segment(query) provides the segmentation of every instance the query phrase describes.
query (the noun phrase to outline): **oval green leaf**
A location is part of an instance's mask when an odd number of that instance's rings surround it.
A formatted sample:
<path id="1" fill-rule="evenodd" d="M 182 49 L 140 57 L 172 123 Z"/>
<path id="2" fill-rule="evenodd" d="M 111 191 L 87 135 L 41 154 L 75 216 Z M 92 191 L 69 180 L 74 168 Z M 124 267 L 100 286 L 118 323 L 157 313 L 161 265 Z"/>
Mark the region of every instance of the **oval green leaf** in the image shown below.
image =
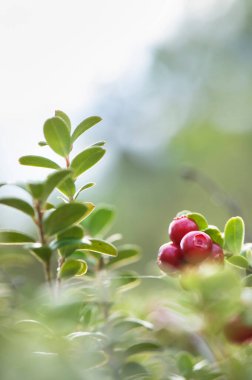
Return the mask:
<path id="1" fill-rule="evenodd" d="M 113 222 L 115 215 L 115 210 L 113 207 L 105 205 L 105 206 L 101 205 L 96 207 L 96 208 L 92 214 L 83 224 L 84 228 L 88 228 L 87 229 L 91 236 L 95 237 L 98 236 L 104 236 L 104 235 L 110 228 Z"/>
<path id="2" fill-rule="evenodd" d="M 193 366 L 194 366 L 192 358 L 188 353 L 184 352 L 180 354 L 178 358 L 177 363 L 180 373 L 186 378 L 188 378 L 192 376 L 193 370 Z"/>
<path id="3" fill-rule="evenodd" d="M 228 220 L 228 221 L 225 226 L 224 233 L 224 246 L 225 250 L 234 255 L 239 255 L 241 251 L 244 241 L 244 223 L 242 218 L 240 217 L 233 217 Z"/>
<path id="4" fill-rule="evenodd" d="M 96 116 L 92 116 L 87 118 L 78 125 L 74 131 L 72 137 L 71 136 L 71 141 L 72 143 L 80 136 L 86 131 L 102 120 L 100 117 Z"/>
<path id="5" fill-rule="evenodd" d="M 78 190 L 74 195 L 74 199 L 78 199 L 77 198 L 81 192 L 91 187 L 95 186 L 95 183 L 91 182 L 83 186 L 79 189 Z"/>
<path id="6" fill-rule="evenodd" d="M 79 276 L 84 275 L 87 271 L 87 264 L 85 261 L 75 260 L 68 260 L 66 261 L 65 261 L 60 270 L 60 277 L 63 278 L 69 278 L 75 276 Z"/>
<path id="7" fill-rule="evenodd" d="M 132 245 L 125 245 L 118 248 L 118 253 L 117 257 L 110 258 L 109 262 L 107 263 L 107 267 L 114 269 L 116 269 L 133 263 L 139 260 L 140 256 L 140 250 L 138 246 Z"/>
<path id="8" fill-rule="evenodd" d="M 46 120 L 45 124 L 44 125 L 44 133 L 45 139 L 47 143 L 54 152 L 63 157 L 67 157 L 68 156 L 71 149 L 71 144 L 70 133 L 68 127 L 62 118 L 57 117 L 53 117 L 53 118 Z"/>
<path id="9" fill-rule="evenodd" d="M 118 252 L 117 253 L 117 248 L 113 245 L 105 241 L 98 239 L 89 239 L 91 245 L 83 243 L 79 249 L 103 254 L 111 256 L 117 256 Z"/>
<path id="10" fill-rule="evenodd" d="M 43 246 L 37 247 L 36 244 L 33 246 L 31 246 L 27 247 L 33 256 L 35 256 L 40 262 L 45 263 L 49 263 L 52 255 L 52 251 L 49 247 L 45 246 Z"/>
<path id="11" fill-rule="evenodd" d="M 90 147 L 80 153 L 73 159 L 71 164 L 70 167 L 73 171 L 73 177 L 76 178 L 81 174 L 90 168 L 94 165 L 102 158 L 105 153 L 104 149 L 100 147 Z"/>
<path id="12" fill-rule="evenodd" d="M 162 348 L 159 344 L 152 342 L 143 342 L 134 345 L 128 348 L 125 353 L 127 357 L 128 356 L 129 356 L 142 353 L 149 352 L 161 351 L 162 349 Z"/>
<path id="13" fill-rule="evenodd" d="M 25 201 L 18 198 L 0 198 L 0 204 L 6 205 L 16 209 L 32 217 L 34 217 L 34 212 L 33 208 L 30 204 Z"/>
<path id="14" fill-rule="evenodd" d="M 198 225 L 199 229 L 199 230 L 203 230 L 207 229 L 208 225 L 208 223 L 204 216 L 202 214 L 198 213 L 186 213 L 187 217 L 192 220 Z"/>
<path id="15" fill-rule="evenodd" d="M 47 217 L 44 222 L 44 228 L 47 235 L 51 236 L 69 228 L 71 225 L 76 224 L 83 220 L 88 212 L 89 212 L 88 208 L 85 204 L 79 203 L 71 203 L 69 204 L 64 204 L 60 206 Z"/>
<path id="16" fill-rule="evenodd" d="M 234 255 L 227 259 L 228 262 L 238 267 L 247 269 L 249 266 L 248 260 L 244 257 L 239 255 Z"/>
<path id="17" fill-rule="evenodd" d="M 213 242 L 217 244 L 222 247 L 223 247 L 224 243 L 224 239 L 222 234 L 218 228 L 214 226 L 208 226 L 208 228 L 203 231 L 210 236 Z"/>
<path id="18" fill-rule="evenodd" d="M 43 185 L 43 191 L 41 195 L 41 199 L 44 203 L 45 202 L 55 188 L 56 188 L 72 173 L 68 170 L 67 169 L 63 170 L 57 170 L 59 171 L 53 173 L 48 176 L 44 184 Z"/>
<path id="19" fill-rule="evenodd" d="M 33 242 L 35 242 L 34 238 L 31 237 L 27 235 L 17 231 L 3 230 L 1 230 L 0 233 L 0 244 L 23 244 Z"/>
<path id="20" fill-rule="evenodd" d="M 57 188 L 62 194 L 69 198 L 73 198 L 76 191 L 76 187 L 74 182 L 72 178 L 69 176 L 58 185 Z"/>
<path id="21" fill-rule="evenodd" d="M 47 168 L 52 169 L 60 169 L 60 167 L 58 164 L 51 160 L 47 158 L 40 156 L 30 155 L 26 155 L 28 156 L 23 156 L 19 159 L 19 163 L 23 165 L 39 167 Z"/>
<path id="22" fill-rule="evenodd" d="M 59 117 L 60 118 L 64 121 L 68 128 L 69 132 L 71 132 L 71 123 L 70 119 L 67 114 L 66 115 L 63 111 L 59 110 L 56 110 L 55 113 L 55 117 Z"/>

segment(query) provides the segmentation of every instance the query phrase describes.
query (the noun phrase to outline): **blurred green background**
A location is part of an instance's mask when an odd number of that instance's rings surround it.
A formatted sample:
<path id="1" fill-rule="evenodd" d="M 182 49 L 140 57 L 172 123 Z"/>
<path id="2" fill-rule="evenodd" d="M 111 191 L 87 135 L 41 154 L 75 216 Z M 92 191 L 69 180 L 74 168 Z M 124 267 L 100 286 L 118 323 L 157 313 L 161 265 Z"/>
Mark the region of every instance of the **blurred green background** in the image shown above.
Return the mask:
<path id="1" fill-rule="evenodd" d="M 98 182 L 96 188 L 89 190 L 81 197 L 98 203 L 104 202 L 116 205 L 117 217 L 113 232 L 121 232 L 127 241 L 139 244 L 143 250 L 143 257 L 140 266 L 143 272 L 148 270 L 148 260 L 155 260 L 159 246 L 168 240 L 167 229 L 170 221 L 179 210 L 187 209 L 203 213 L 211 224 L 215 224 L 222 229 L 229 216 L 239 214 L 244 217 L 247 228 L 246 233 L 247 240 L 252 238 L 250 165 L 252 157 L 252 137 L 251 133 L 252 113 L 252 43 L 252 3 L 246 0 L 234 1 L 224 1 L 222 5 L 214 1 L 208 1 L 206 7 L 196 1 L 182 3 L 185 9 L 183 19 L 173 34 L 166 38 L 165 33 L 148 48 L 145 65 L 135 69 L 135 62 L 144 58 L 143 52 L 137 56 L 129 69 L 116 78 L 100 84 L 91 104 L 79 106 L 71 115 L 71 107 L 64 109 L 76 123 L 85 116 L 98 113 L 103 119 L 103 126 L 92 129 L 81 142 L 78 147 L 100 139 L 107 140 L 108 154 L 96 170 L 92 169 L 86 179 Z M 2 205 L 0 227 L 17 227 L 23 217 Z M 22 154 L 34 153 L 35 140 L 29 140 L 30 151 L 26 150 Z M 26 219 L 22 219 L 23 230 L 29 230 L 30 226 Z M 24 174 L 27 168 L 17 169 L 18 179 Z M 2 178 L 4 182 L 8 169 L 4 168 Z M 36 178 L 45 176 L 46 172 L 41 170 Z M 51 114 L 45 113 L 41 117 L 41 122 Z M 38 173 L 38 168 L 28 174 Z"/>

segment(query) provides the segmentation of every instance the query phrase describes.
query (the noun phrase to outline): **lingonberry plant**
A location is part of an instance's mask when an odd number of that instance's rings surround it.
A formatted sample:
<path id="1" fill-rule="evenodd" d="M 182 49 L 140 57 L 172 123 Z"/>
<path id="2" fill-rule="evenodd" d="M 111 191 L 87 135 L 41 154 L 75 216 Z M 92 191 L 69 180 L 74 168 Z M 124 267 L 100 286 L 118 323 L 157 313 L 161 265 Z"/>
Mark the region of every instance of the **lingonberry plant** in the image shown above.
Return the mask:
<path id="1" fill-rule="evenodd" d="M 251 351 L 252 329 L 252 244 L 244 242 L 244 222 L 239 216 L 227 220 L 223 233 L 217 226 L 209 225 L 204 215 L 184 210 L 176 216 L 169 226 L 169 240 L 159 248 L 156 266 L 155 259 L 150 264 L 150 273 L 140 275 L 125 266 L 134 264 L 139 258 L 139 248 L 131 244 L 121 244 L 121 235 L 109 233 L 116 212 L 112 206 L 95 204 L 82 198 L 94 183 L 88 183 L 78 187 L 78 179 L 102 158 L 105 152 L 103 141 L 94 144 L 75 154 L 75 141 L 89 129 L 102 120 L 96 116 L 89 117 L 79 124 L 73 131 L 69 117 L 61 111 L 56 111 L 54 116 L 46 121 L 43 128 L 44 140 L 39 143 L 42 150 L 45 145 L 59 157 L 59 163 L 44 156 L 24 156 L 20 158 L 20 164 L 52 169 L 51 173 L 43 181 L 17 185 L 24 193 L 23 199 L 12 196 L 0 198 L 0 204 L 14 208 L 26 214 L 34 223 L 36 234 L 13 230 L 0 230 L 0 358 L 1 377 L 5 380 L 58 378 L 63 380 L 104 379 L 149 379 L 153 380 L 206 379 L 252 379 Z M 20 265 L 30 265 L 28 257 L 37 259 L 43 267 L 46 281 L 44 286 L 28 286 L 10 267 Z"/>

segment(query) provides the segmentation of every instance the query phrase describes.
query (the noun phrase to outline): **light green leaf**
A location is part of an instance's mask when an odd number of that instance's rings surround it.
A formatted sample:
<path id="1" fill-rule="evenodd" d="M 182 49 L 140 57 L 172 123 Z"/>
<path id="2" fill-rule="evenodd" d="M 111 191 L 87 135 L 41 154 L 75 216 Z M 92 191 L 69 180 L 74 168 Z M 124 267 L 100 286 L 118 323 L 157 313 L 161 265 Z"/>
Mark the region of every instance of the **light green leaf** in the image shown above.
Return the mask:
<path id="1" fill-rule="evenodd" d="M 66 170 L 58 170 L 58 171 L 53 173 L 48 176 L 45 183 L 44 182 L 43 191 L 41 196 L 41 200 L 45 202 L 55 188 L 59 186 L 71 173 L 69 170 L 65 169 Z"/>
<path id="2" fill-rule="evenodd" d="M 213 226 L 209 225 L 207 229 L 204 230 L 204 232 L 210 236 L 213 242 L 217 244 L 222 247 L 223 247 L 224 243 L 224 239 L 222 234 L 219 229 L 215 226 Z"/>
<path id="3" fill-rule="evenodd" d="M 88 268 L 87 264 L 85 261 L 75 260 L 68 260 L 66 261 L 65 261 L 60 270 L 60 277 L 63 278 L 69 278 L 75 276 L 79 276 L 83 275 L 87 272 L 87 268 Z"/>
<path id="4" fill-rule="evenodd" d="M 113 222 L 115 215 L 115 210 L 112 206 L 106 205 L 98 205 L 92 214 L 83 224 L 84 228 L 88 228 L 87 229 L 91 236 L 95 237 L 98 236 L 104 236 L 104 235 L 110 228 Z"/>
<path id="5" fill-rule="evenodd" d="M 71 198 L 75 196 L 74 195 L 76 191 L 76 187 L 74 182 L 72 178 L 69 176 L 58 185 L 57 188 L 61 193 L 67 197 Z"/>
<path id="6" fill-rule="evenodd" d="M 44 184 L 40 182 L 36 182 L 38 183 L 28 183 L 27 186 L 28 190 L 34 199 L 38 199 L 37 200 L 41 198 L 44 190 Z"/>
<path id="7" fill-rule="evenodd" d="M 90 240 L 90 245 L 86 244 L 82 244 L 80 248 L 79 249 L 103 254 L 111 256 L 117 256 L 117 250 L 115 246 L 105 241 L 97 239 L 91 239 L 90 237 L 89 242 Z"/>
<path id="8" fill-rule="evenodd" d="M 72 136 L 71 139 L 72 143 L 81 135 L 90 128 L 102 120 L 100 117 L 96 116 L 92 116 L 87 118 L 78 125 L 74 131 Z"/>
<path id="9" fill-rule="evenodd" d="M 228 220 L 228 221 L 225 226 L 224 233 L 224 246 L 225 250 L 226 250 L 234 255 L 239 255 L 241 251 L 244 241 L 244 223 L 241 217 L 233 217 Z"/>
<path id="10" fill-rule="evenodd" d="M 35 242 L 34 238 L 31 237 L 27 235 L 17 231 L 4 230 L 0 230 L 0 245 L 3 244 L 22 244 L 26 243 Z"/>
<path id="11" fill-rule="evenodd" d="M 34 211 L 31 205 L 25 201 L 18 198 L 0 198 L 0 204 L 6 205 L 16 209 L 32 217 L 34 217 Z"/>
<path id="12" fill-rule="evenodd" d="M 44 228 L 47 235 L 51 236 L 69 228 L 71 225 L 76 224 L 83 220 L 88 212 L 89 212 L 88 208 L 85 204 L 79 203 L 70 203 L 68 204 L 64 204 L 60 206 L 47 217 L 44 222 Z"/>
<path id="13" fill-rule="evenodd" d="M 182 353 L 181 352 L 178 358 L 177 363 L 180 373 L 186 378 L 188 378 L 192 376 L 193 370 L 193 363 L 191 355 L 185 352 Z"/>
<path id="14" fill-rule="evenodd" d="M 68 156 L 71 149 L 71 142 L 69 129 L 65 122 L 64 122 L 62 118 L 57 117 L 53 117 L 53 118 L 46 120 L 45 124 L 44 125 L 44 135 L 47 143 L 55 153 L 56 153 L 63 157 L 67 157 Z"/>
<path id="15" fill-rule="evenodd" d="M 60 169 L 60 167 L 58 164 L 51 160 L 47 158 L 39 156 L 29 155 L 28 156 L 24 156 L 19 159 L 19 163 L 23 165 L 39 167 L 54 169 Z"/>
<path id="16" fill-rule="evenodd" d="M 91 145 L 94 146 L 100 146 L 101 147 L 105 145 L 106 143 L 106 141 L 102 140 L 104 141 L 99 141 Z"/>
<path id="17" fill-rule="evenodd" d="M 234 255 L 227 259 L 228 262 L 232 264 L 241 268 L 243 268 L 247 269 L 249 266 L 248 260 L 244 257 L 239 255 Z"/>
<path id="18" fill-rule="evenodd" d="M 114 269 L 120 268 L 120 267 L 131 264 L 139 260 L 140 256 L 140 250 L 138 246 L 132 245 L 125 245 L 118 248 L 118 253 L 117 257 L 110 258 L 109 262 L 107 263 L 107 267 Z"/>
<path id="19" fill-rule="evenodd" d="M 59 117 L 60 118 L 64 121 L 67 126 L 69 130 L 70 133 L 71 131 L 71 122 L 68 116 L 69 115 L 66 115 L 63 111 L 59 110 L 56 110 L 55 113 L 55 117 Z"/>
<path id="20" fill-rule="evenodd" d="M 90 147 L 80 153 L 73 159 L 71 164 L 70 167 L 73 171 L 73 177 L 76 178 L 81 174 L 97 163 L 103 156 L 105 154 L 105 150 L 103 148 L 99 147 Z"/>
<path id="21" fill-rule="evenodd" d="M 188 218 L 192 220 L 196 223 L 199 228 L 199 230 L 204 230 L 208 227 L 208 223 L 204 216 L 198 213 L 194 213 L 188 213 L 186 214 Z"/>
<path id="22" fill-rule="evenodd" d="M 91 182 L 83 186 L 79 189 L 78 190 L 74 195 L 74 199 L 78 199 L 77 198 L 81 192 L 91 187 L 95 186 L 95 183 Z"/>
<path id="23" fill-rule="evenodd" d="M 39 141 L 38 144 L 41 148 L 42 147 L 49 145 L 44 141 Z"/>

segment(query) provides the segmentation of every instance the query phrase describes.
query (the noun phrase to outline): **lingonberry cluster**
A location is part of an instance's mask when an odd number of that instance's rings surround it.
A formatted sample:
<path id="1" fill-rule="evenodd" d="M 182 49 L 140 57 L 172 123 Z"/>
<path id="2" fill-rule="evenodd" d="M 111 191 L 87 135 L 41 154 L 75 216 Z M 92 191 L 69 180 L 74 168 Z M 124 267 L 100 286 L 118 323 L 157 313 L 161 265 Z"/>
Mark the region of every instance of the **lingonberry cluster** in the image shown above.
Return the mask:
<path id="1" fill-rule="evenodd" d="M 219 245 L 212 241 L 211 237 L 206 233 L 199 230 L 199 227 L 195 221 L 186 215 L 182 215 L 173 219 L 169 226 L 169 236 L 171 241 L 161 246 L 159 250 L 157 261 L 159 267 L 162 271 L 167 272 L 175 269 L 179 270 L 183 268 L 187 265 L 196 265 L 207 259 L 216 263 L 224 263 L 224 254 L 222 249 Z"/>

